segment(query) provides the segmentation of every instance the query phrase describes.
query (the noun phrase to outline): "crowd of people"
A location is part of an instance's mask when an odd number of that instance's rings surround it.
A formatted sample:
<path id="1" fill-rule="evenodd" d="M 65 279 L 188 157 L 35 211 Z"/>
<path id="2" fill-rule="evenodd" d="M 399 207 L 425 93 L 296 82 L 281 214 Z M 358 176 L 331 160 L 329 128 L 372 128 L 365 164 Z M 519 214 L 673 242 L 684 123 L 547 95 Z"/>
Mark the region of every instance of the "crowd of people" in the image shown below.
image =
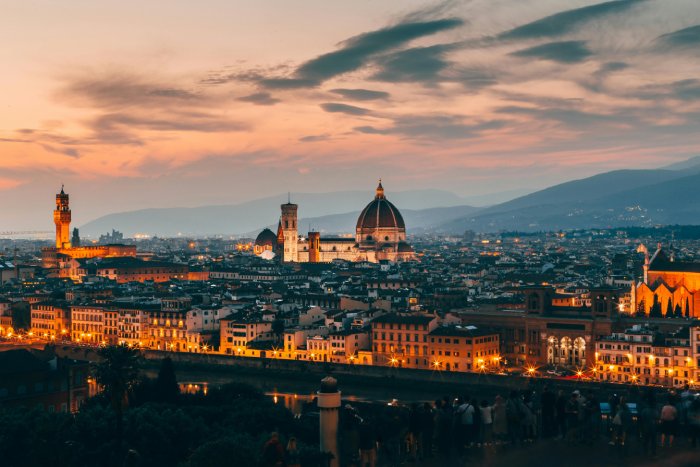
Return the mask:
<path id="1" fill-rule="evenodd" d="M 671 450 L 679 438 L 687 439 L 690 447 L 697 448 L 700 437 L 700 398 L 688 389 L 659 396 L 652 389 L 623 395 L 611 394 L 601 400 L 593 390 L 555 391 L 546 385 L 540 393 L 530 390 L 511 391 L 506 395 L 495 395 L 491 399 L 465 396 L 444 397 L 433 402 L 415 403 L 409 406 L 361 407 L 346 405 L 341 415 L 341 465 L 373 466 L 434 459 L 437 463 L 466 459 L 478 452 L 506 450 L 518 446 L 526 446 L 544 439 L 574 445 L 592 445 L 606 443 L 614 447 L 623 456 L 632 449 L 654 459 L 658 446 Z"/>

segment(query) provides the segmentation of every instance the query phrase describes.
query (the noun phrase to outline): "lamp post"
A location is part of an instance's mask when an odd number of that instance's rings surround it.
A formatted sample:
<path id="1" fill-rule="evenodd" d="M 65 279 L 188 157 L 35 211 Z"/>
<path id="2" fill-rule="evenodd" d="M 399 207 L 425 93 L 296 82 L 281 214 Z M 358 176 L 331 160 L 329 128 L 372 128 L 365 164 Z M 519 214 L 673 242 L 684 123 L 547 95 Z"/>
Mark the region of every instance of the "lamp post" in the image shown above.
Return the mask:
<path id="1" fill-rule="evenodd" d="M 339 410 L 341 404 L 341 393 L 338 389 L 337 380 L 330 376 L 328 376 L 321 380 L 321 387 L 317 394 L 317 403 L 320 413 L 320 451 L 329 453 L 333 455 L 329 465 L 331 467 L 339 467 L 338 438 Z"/>

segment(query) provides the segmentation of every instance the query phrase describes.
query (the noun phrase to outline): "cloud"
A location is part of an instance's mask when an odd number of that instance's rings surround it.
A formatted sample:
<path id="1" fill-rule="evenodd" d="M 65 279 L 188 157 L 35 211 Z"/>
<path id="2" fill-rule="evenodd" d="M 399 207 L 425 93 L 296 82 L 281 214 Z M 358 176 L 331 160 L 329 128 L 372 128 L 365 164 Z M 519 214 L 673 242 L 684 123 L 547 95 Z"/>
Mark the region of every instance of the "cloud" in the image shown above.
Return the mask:
<path id="1" fill-rule="evenodd" d="M 343 113 L 351 115 L 366 115 L 370 113 L 370 110 L 365 108 L 350 105 L 339 103 L 322 103 L 320 105 L 323 110 L 327 112 L 334 113 Z"/>
<path id="2" fill-rule="evenodd" d="M 400 51 L 379 58 L 375 61 L 380 70 L 373 75 L 372 79 L 389 82 L 421 82 L 433 84 L 439 79 L 440 73 L 448 68 L 451 63 L 445 59 L 446 54 L 457 47 L 452 44 L 441 44 L 427 47 L 412 48 Z"/>
<path id="3" fill-rule="evenodd" d="M 656 40 L 659 45 L 666 46 L 691 49 L 697 52 L 697 47 L 700 47 L 700 25 L 693 26 L 660 36 Z"/>
<path id="4" fill-rule="evenodd" d="M 553 42 L 540 45 L 521 50 L 511 53 L 512 56 L 535 58 L 539 59 L 550 60 L 561 63 L 575 63 L 587 60 L 593 53 L 585 46 L 585 41 L 562 41 L 560 42 Z"/>
<path id="5" fill-rule="evenodd" d="M 131 107 L 176 107 L 201 105 L 204 97 L 190 91 L 157 81 L 147 79 L 141 76 L 133 74 L 102 72 L 104 73 L 90 73 L 85 76 L 73 76 L 68 78 L 64 84 L 56 93 L 57 100 L 76 106 L 82 106 L 113 110 Z"/>
<path id="6" fill-rule="evenodd" d="M 327 133 L 323 133 L 325 134 L 315 135 L 310 135 L 299 138 L 300 143 L 301 142 L 313 142 L 326 141 L 330 139 L 331 139 L 331 135 Z"/>
<path id="7" fill-rule="evenodd" d="M 340 43 L 340 49 L 319 56 L 300 65 L 290 77 L 275 78 L 269 77 L 259 80 L 259 84 L 263 87 L 277 89 L 283 88 L 288 89 L 317 86 L 323 82 L 337 76 L 357 70 L 366 65 L 370 59 L 378 55 L 400 47 L 416 39 L 428 36 L 463 25 L 464 21 L 456 18 L 427 21 L 401 23 L 355 36 Z"/>
<path id="8" fill-rule="evenodd" d="M 388 99 L 391 95 L 387 92 L 370 90 L 362 89 L 333 89 L 329 91 L 349 99 L 357 100 L 362 101 L 366 101 Z"/>
<path id="9" fill-rule="evenodd" d="M 568 33 L 586 23 L 609 15 L 616 14 L 626 11 L 640 3 L 647 0 L 620 0 L 618 1 L 611 1 L 565 11 L 557 13 L 499 34 L 497 38 L 503 40 L 511 40 L 530 39 L 561 36 Z"/>
<path id="10" fill-rule="evenodd" d="M 429 115 L 427 116 L 407 116 L 397 117 L 394 121 L 393 126 L 386 128 L 379 128 L 371 126 L 359 126 L 354 128 L 356 132 L 367 134 L 386 135 L 395 134 L 410 139 L 432 139 L 439 143 L 444 139 L 455 140 L 473 138 L 485 131 L 504 127 L 505 121 L 497 120 L 470 122 L 465 122 L 465 117 L 457 115 Z"/>
<path id="11" fill-rule="evenodd" d="M 674 99 L 686 101 L 691 101 L 700 100 L 700 79 L 683 79 L 670 83 L 649 85 L 637 90 L 634 95 L 642 99 L 657 101 L 663 99 Z"/>
<path id="12" fill-rule="evenodd" d="M 252 103 L 256 105 L 270 106 L 280 102 L 280 100 L 272 97 L 269 93 L 265 92 L 259 92 L 247 96 L 241 97 L 237 100 Z"/>

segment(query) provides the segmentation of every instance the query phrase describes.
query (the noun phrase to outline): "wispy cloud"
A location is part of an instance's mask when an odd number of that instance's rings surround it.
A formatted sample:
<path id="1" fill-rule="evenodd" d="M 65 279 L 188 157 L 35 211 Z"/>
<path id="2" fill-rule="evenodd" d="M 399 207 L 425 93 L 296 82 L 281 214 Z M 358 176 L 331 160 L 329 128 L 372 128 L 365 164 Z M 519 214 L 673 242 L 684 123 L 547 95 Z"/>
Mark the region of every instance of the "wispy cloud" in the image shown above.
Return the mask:
<path id="1" fill-rule="evenodd" d="M 280 100 L 273 97 L 267 92 L 259 92 L 245 96 L 238 99 L 240 101 L 252 103 L 258 105 L 269 106 L 281 102 Z"/>
<path id="2" fill-rule="evenodd" d="M 365 108 L 350 105 L 339 103 L 322 103 L 320 105 L 323 110 L 327 112 L 334 113 L 341 113 L 358 116 L 362 115 L 366 115 L 370 113 L 370 110 Z"/>
<path id="3" fill-rule="evenodd" d="M 387 99 L 391 96 L 388 92 L 363 89 L 331 89 L 330 92 L 337 94 L 349 99 L 361 101 L 383 100 Z"/>
<path id="4" fill-rule="evenodd" d="M 591 21 L 603 18 L 612 15 L 625 12 L 647 0 L 616 0 L 564 11 L 551 15 L 504 32 L 496 37 L 501 40 L 515 40 L 545 38 L 552 38 L 567 34 Z"/>
<path id="5" fill-rule="evenodd" d="M 321 55 L 302 64 L 288 77 L 267 77 L 258 81 L 263 87 L 279 89 L 289 89 L 316 86 L 334 77 L 355 71 L 368 64 L 369 60 L 380 54 L 385 53 L 409 43 L 414 40 L 458 27 L 464 24 L 463 20 L 456 18 L 428 21 L 401 23 L 355 36 L 342 42 L 338 50 Z"/>
<path id="6" fill-rule="evenodd" d="M 700 46 L 700 25 L 697 25 L 686 28 L 663 35 L 657 38 L 657 43 L 663 46 L 679 48 L 692 50 L 696 52 Z"/>
<path id="7" fill-rule="evenodd" d="M 586 46 L 585 41 L 562 41 L 560 42 L 553 42 L 535 46 L 511 53 L 511 55 L 519 57 L 543 59 L 563 63 L 578 63 L 586 60 L 593 54 Z"/>
<path id="8" fill-rule="evenodd" d="M 473 138 L 486 131 L 502 128 L 505 124 L 505 120 L 475 121 L 469 122 L 465 117 L 457 115 L 424 115 L 422 116 L 407 116 L 397 117 L 389 127 L 362 126 L 355 127 L 354 130 L 360 133 L 382 135 L 398 135 L 405 138 L 414 139 L 429 139 L 437 142 L 443 139 L 456 140 Z"/>

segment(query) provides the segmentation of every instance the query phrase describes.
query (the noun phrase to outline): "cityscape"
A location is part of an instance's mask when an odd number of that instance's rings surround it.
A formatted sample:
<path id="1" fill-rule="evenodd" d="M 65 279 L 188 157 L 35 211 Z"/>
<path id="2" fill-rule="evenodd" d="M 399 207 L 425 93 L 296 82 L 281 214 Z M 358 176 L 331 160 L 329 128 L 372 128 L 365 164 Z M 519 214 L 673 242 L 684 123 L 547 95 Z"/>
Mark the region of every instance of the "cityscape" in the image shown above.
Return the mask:
<path id="1" fill-rule="evenodd" d="M 0 227 L 0 466 L 344 467 L 415 466 L 535 466 L 555 457 L 567 465 L 700 465 L 700 144 L 698 138 L 700 13 L 692 2 L 555 0 L 328 4 L 321 2 L 203 2 L 201 7 L 157 1 L 142 9 L 109 1 L 100 6 L 13 2 L 0 25 L 0 37 L 24 23 L 32 34 L 9 56 L 7 109 L 0 111 L 0 189 L 4 214 Z M 56 27 L 47 18 L 61 18 L 72 31 L 46 42 Z"/>

